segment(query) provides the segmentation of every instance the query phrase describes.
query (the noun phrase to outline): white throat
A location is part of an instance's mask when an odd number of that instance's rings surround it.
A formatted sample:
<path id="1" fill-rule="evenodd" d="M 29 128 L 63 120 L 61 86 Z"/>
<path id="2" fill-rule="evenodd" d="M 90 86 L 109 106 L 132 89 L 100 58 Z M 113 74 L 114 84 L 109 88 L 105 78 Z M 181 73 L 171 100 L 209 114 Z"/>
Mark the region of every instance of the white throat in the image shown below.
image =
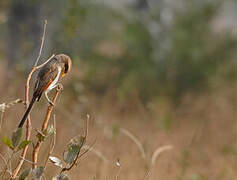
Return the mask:
<path id="1" fill-rule="evenodd" d="M 59 65 L 58 68 L 58 73 L 55 79 L 54 80 L 47 89 L 46 91 L 48 91 L 48 92 L 54 88 L 56 87 L 54 86 L 56 86 L 60 76 L 62 69 Z"/>

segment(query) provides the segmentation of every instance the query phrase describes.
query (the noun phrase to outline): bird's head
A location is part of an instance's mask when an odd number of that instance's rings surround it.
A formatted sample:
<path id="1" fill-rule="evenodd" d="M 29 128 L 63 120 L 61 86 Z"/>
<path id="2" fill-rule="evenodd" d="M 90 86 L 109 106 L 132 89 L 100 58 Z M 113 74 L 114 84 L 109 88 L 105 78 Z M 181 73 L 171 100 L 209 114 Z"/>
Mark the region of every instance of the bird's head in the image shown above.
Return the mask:
<path id="1" fill-rule="evenodd" d="M 62 77 L 66 76 L 64 75 L 66 74 L 71 70 L 72 62 L 70 57 L 64 54 L 59 54 L 55 56 L 55 57 L 60 65 L 62 66 Z"/>

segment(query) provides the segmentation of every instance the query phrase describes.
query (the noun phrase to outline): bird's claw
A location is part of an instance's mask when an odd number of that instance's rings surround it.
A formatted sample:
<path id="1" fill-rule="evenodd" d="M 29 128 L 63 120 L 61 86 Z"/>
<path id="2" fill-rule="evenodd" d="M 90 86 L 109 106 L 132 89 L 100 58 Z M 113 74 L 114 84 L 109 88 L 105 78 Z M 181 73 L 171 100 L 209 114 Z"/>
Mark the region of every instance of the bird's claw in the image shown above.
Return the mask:
<path id="1" fill-rule="evenodd" d="M 57 86 L 57 90 L 63 90 L 63 85 L 60 83 L 58 83 Z"/>
<path id="2" fill-rule="evenodd" d="M 52 106 L 54 106 L 54 103 L 51 101 L 49 101 L 49 104 Z"/>

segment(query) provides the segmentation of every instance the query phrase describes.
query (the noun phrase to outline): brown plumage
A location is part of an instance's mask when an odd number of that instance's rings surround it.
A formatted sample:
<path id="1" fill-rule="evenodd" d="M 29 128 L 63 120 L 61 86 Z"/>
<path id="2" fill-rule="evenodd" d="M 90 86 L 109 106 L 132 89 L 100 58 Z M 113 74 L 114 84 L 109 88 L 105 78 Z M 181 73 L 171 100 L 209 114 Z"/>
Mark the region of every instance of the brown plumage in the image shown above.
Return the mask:
<path id="1" fill-rule="evenodd" d="M 64 54 L 61 54 L 57 55 L 41 68 L 37 76 L 37 78 L 33 92 L 33 96 L 29 105 L 21 121 L 18 126 L 20 129 L 24 124 L 24 123 L 28 116 L 35 101 L 35 100 L 39 101 L 43 93 L 45 93 L 45 95 L 48 101 L 52 104 L 51 100 L 48 99 L 47 93 L 51 90 L 56 87 L 60 78 L 70 71 L 72 64 L 70 57 Z"/>

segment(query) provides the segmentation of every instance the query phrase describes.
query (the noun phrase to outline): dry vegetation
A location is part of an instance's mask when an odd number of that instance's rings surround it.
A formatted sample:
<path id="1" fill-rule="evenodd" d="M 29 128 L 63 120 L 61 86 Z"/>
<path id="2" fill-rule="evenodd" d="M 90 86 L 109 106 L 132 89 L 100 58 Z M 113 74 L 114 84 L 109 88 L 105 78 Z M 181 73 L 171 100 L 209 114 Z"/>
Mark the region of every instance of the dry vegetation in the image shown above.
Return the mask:
<path id="1" fill-rule="evenodd" d="M 152 104 L 153 109 L 149 111 L 141 106 L 124 111 L 117 105 L 105 98 L 99 101 L 91 97 L 87 99 L 86 105 L 82 106 L 80 102 L 71 97 L 69 86 L 71 77 L 65 81 L 65 90 L 59 95 L 57 104 L 52 114 L 56 114 L 57 130 L 55 147 L 52 155 L 61 158 L 66 145 L 73 136 L 84 133 L 84 114 L 88 112 L 91 116 L 89 128 L 88 147 L 97 139 L 90 152 L 81 158 L 77 166 L 67 173 L 72 179 L 174 179 L 189 179 L 193 180 L 198 179 L 234 179 L 237 177 L 236 172 L 236 145 L 235 141 L 237 124 L 235 120 L 236 114 L 236 87 L 226 88 L 213 94 L 208 94 L 196 97 L 190 95 L 183 99 L 183 103 L 173 111 L 165 100 L 162 101 L 158 104 Z M 24 104 L 18 104 L 6 109 L 4 116 L 4 120 L 2 124 L 1 137 L 4 136 L 10 137 L 24 111 Z M 24 89 L 22 85 L 25 80 L 22 77 L 6 87 L 3 85 L 7 82 L 1 81 L 1 103 L 6 102 L 19 98 L 23 99 Z M 32 127 L 39 129 L 46 110 L 46 101 L 37 104 L 31 113 Z M 41 149 L 39 156 L 39 164 L 43 166 L 49 149 L 50 140 L 46 140 Z M 152 167 L 150 165 L 153 153 L 159 148 L 163 147 L 171 144 L 173 148 L 168 151 L 164 152 L 158 156 Z M 51 178 L 60 172 L 60 168 L 56 167 L 52 163 L 47 165 L 47 170 L 44 175 Z M 10 150 L 1 143 L 0 150 L 2 155 L 6 157 Z M 167 121 L 167 114 L 172 118 L 172 122 L 170 126 L 164 126 L 165 121 Z M 1 64 L 1 76 L 4 80 L 4 64 Z M 29 153 L 26 158 L 31 159 L 32 146 L 30 146 Z M 31 166 L 28 162 L 24 162 L 23 169 Z M 34 131 L 32 137 L 33 142 L 36 142 L 35 133 Z M 12 167 L 16 166 L 17 155 L 13 162 Z M 4 162 L 1 158 L 1 169 L 4 168 Z M 53 124 L 53 117 L 48 124 Z M 119 159 L 120 167 L 118 166 L 117 159 Z M 77 76 L 74 73 L 70 77 Z M 131 133 L 134 137 L 130 137 Z"/>
<path id="2" fill-rule="evenodd" d="M 123 106 L 119 103 L 115 103 L 110 95 L 98 98 L 88 93 L 82 104 L 79 97 L 72 96 L 73 78 L 78 76 L 79 68 L 75 66 L 73 72 L 65 81 L 65 91 L 61 92 L 57 90 L 52 93 L 54 103 L 57 99 L 56 106 L 47 105 L 45 100 L 36 104 L 31 114 L 31 123 L 23 132 L 27 134 L 26 139 L 31 141 L 28 150 L 24 147 L 26 153 L 17 151 L 18 145 L 9 148 L 1 142 L 0 151 L 1 178 L 9 179 L 22 173 L 25 169 L 43 167 L 44 171 L 43 177 L 50 179 L 65 172 L 72 179 L 174 179 L 178 180 L 233 179 L 237 178 L 236 169 L 236 160 L 237 151 L 235 141 L 237 124 L 235 120 L 237 100 L 236 92 L 237 86 L 217 88 L 215 92 L 199 95 L 187 94 L 178 106 L 174 107 L 167 99 L 162 99 L 152 102 L 145 108 L 137 99 Z M 6 65 L 1 61 L 0 70 L 0 92 L 1 96 L 0 103 L 1 118 L 0 125 L 0 136 L 9 138 L 16 129 L 18 123 L 25 110 L 22 101 L 13 99 L 24 99 L 23 94 L 28 97 L 28 86 L 24 87 L 25 78 L 20 73 L 10 84 L 6 75 Z M 35 65 L 29 75 L 28 80 L 33 72 L 39 68 L 37 59 Z M 73 153 L 71 158 L 69 148 L 75 148 Z M 40 58 L 43 42 L 39 54 Z M 85 118 L 87 122 L 85 127 Z M 90 124 L 87 123 L 90 118 Z"/>

